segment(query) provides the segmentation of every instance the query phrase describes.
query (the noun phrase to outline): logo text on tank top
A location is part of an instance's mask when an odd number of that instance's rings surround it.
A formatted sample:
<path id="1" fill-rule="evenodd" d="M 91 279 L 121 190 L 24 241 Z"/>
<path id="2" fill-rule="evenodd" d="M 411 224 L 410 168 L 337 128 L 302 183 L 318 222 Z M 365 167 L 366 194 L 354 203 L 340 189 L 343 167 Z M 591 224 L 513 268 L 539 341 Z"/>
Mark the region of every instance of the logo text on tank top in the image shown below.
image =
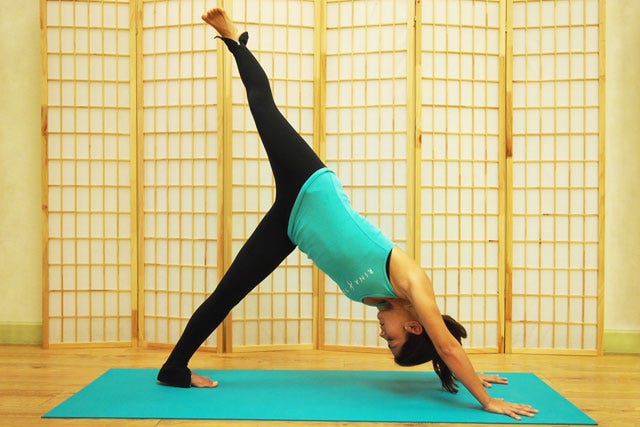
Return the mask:
<path id="1" fill-rule="evenodd" d="M 370 278 L 370 277 L 374 275 L 374 271 L 373 268 L 369 268 L 361 274 L 355 278 L 351 280 L 347 280 L 347 285 L 350 291 L 353 291 L 356 286 L 361 285 Z"/>

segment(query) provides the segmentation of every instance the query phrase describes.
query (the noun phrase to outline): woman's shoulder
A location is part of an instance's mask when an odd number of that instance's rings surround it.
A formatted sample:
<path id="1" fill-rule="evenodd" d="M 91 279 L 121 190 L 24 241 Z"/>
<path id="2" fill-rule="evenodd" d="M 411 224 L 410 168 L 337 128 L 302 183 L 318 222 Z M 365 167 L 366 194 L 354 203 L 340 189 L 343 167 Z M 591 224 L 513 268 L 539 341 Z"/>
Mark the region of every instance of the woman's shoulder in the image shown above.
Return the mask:
<path id="1" fill-rule="evenodd" d="M 411 300 L 410 295 L 419 288 L 432 294 L 432 286 L 429 278 L 421 266 L 407 253 L 397 246 L 395 246 L 392 251 L 389 267 L 389 275 L 391 283 L 398 296 Z"/>

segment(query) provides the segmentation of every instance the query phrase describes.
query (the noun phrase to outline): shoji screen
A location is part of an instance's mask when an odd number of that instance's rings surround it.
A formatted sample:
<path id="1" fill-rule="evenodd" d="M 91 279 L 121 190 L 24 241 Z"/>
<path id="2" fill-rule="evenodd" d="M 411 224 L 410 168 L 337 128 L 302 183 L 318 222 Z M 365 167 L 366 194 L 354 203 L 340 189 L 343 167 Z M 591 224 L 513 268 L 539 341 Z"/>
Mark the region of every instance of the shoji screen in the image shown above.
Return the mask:
<path id="1" fill-rule="evenodd" d="M 441 311 L 459 320 L 468 329 L 469 339 L 465 346 L 496 351 L 501 344 L 499 278 L 500 274 L 499 227 L 499 155 L 500 71 L 499 56 L 500 5 L 498 1 L 475 1 L 435 0 L 422 2 L 420 19 L 419 58 L 421 62 L 419 116 L 421 143 L 418 163 L 419 191 L 419 243 L 420 261 L 432 279 Z"/>
<path id="2" fill-rule="evenodd" d="M 600 105 L 601 85 L 598 78 L 602 72 L 599 51 L 599 3 L 595 0 L 513 2 L 513 231 L 512 350 L 549 349 L 572 351 L 595 351 L 598 346 L 598 293 L 600 188 L 599 181 L 601 117 Z"/>
<path id="3" fill-rule="evenodd" d="M 248 45 L 270 78 L 275 101 L 287 119 L 309 144 L 313 145 L 314 103 L 313 81 L 314 77 L 314 1 L 267 1 L 233 0 L 228 8 L 239 30 L 250 32 Z M 312 265 L 299 251 L 294 251 L 282 265 L 232 311 L 231 332 L 233 348 L 259 346 L 297 345 L 312 346 L 314 338 Z M 232 104 L 231 109 L 231 138 L 229 142 L 231 155 L 231 225 L 231 252 L 233 257 L 256 227 L 259 221 L 272 205 L 275 189 L 269 162 L 261 143 L 247 103 L 245 91 L 234 62 L 229 69 L 233 74 L 231 85 Z M 233 63 L 232 55 L 225 51 L 225 59 Z"/>
<path id="4" fill-rule="evenodd" d="M 204 1 L 144 1 L 142 5 L 142 41 L 141 52 L 143 120 L 142 125 L 144 146 L 142 156 L 144 200 L 143 210 L 144 256 L 144 340 L 149 343 L 175 343 L 192 313 L 213 290 L 218 282 L 218 223 L 220 212 L 218 200 L 218 146 L 219 142 L 218 121 L 219 110 L 218 98 L 217 42 L 200 18 L 207 5 Z M 205 344 L 210 347 L 217 346 L 217 337 L 214 333 Z"/>
<path id="5" fill-rule="evenodd" d="M 45 284 L 43 341 L 45 345 L 61 343 L 126 343 L 132 340 L 132 287 L 131 252 L 132 246 L 130 157 L 130 39 L 128 2 L 109 1 L 95 2 L 46 1 L 42 3 L 43 20 L 46 24 L 46 45 L 42 45 L 46 74 L 44 123 L 48 124 L 46 154 L 45 181 L 48 242 L 45 251 L 48 279 Z"/>
<path id="6" fill-rule="evenodd" d="M 603 93 L 603 0 L 445 0 L 401 1 L 219 0 L 242 30 L 250 31 L 249 45 L 270 76 L 276 101 L 290 122 L 338 174 L 355 208 L 418 259 L 432 279 L 441 309 L 461 321 L 470 332 L 466 347 L 487 351 L 551 351 L 591 353 L 601 350 L 602 321 Z M 41 0 L 43 19 L 43 123 L 44 211 L 46 219 L 44 317 L 45 343 L 123 343 L 174 344 L 195 308 L 213 291 L 221 275 L 273 202 L 274 184 L 267 157 L 261 145 L 232 56 L 199 17 L 211 5 L 202 0 L 131 0 L 73 1 Z M 232 317 L 206 344 L 221 350 L 288 345 L 340 348 L 382 348 L 375 309 L 350 302 L 327 277 L 317 273 L 305 256 L 296 251 L 232 312 Z"/>
<path id="7" fill-rule="evenodd" d="M 326 160 L 329 167 L 335 170 L 355 208 L 382 230 L 399 245 L 407 247 L 407 170 L 409 165 L 407 135 L 407 60 L 407 27 L 409 2 L 383 1 L 327 2 L 326 67 Z M 383 346 L 376 317 L 377 309 L 349 301 L 327 276 L 324 306 L 324 345 L 329 346 L 355 346 L 374 347 Z"/>

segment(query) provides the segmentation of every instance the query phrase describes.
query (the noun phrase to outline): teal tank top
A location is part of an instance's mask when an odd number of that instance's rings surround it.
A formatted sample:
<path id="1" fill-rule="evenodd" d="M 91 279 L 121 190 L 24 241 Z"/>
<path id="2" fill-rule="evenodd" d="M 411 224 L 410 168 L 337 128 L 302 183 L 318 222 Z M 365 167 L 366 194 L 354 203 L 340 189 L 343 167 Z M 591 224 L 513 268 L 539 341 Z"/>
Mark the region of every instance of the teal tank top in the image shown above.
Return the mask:
<path id="1" fill-rule="evenodd" d="M 327 168 L 322 168 L 311 175 L 302 187 L 295 201 L 288 223 L 288 236 L 319 268 L 335 281 L 345 295 L 354 301 L 363 302 L 365 297 L 397 298 L 389 279 L 386 269 L 387 259 L 394 245 L 383 233 L 353 209 L 350 202 L 334 172 Z"/>

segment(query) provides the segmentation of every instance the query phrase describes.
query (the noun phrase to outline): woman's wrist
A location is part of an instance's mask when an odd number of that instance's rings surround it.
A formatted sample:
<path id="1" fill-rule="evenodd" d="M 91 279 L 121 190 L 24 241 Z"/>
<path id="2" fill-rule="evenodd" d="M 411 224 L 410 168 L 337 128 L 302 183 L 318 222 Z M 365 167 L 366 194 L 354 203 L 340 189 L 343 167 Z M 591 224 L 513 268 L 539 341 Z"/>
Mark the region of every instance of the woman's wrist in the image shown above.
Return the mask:
<path id="1" fill-rule="evenodd" d="M 487 408 L 493 399 L 485 390 L 484 397 L 483 395 L 481 399 L 478 399 L 483 408 L 483 409 L 487 409 Z"/>

